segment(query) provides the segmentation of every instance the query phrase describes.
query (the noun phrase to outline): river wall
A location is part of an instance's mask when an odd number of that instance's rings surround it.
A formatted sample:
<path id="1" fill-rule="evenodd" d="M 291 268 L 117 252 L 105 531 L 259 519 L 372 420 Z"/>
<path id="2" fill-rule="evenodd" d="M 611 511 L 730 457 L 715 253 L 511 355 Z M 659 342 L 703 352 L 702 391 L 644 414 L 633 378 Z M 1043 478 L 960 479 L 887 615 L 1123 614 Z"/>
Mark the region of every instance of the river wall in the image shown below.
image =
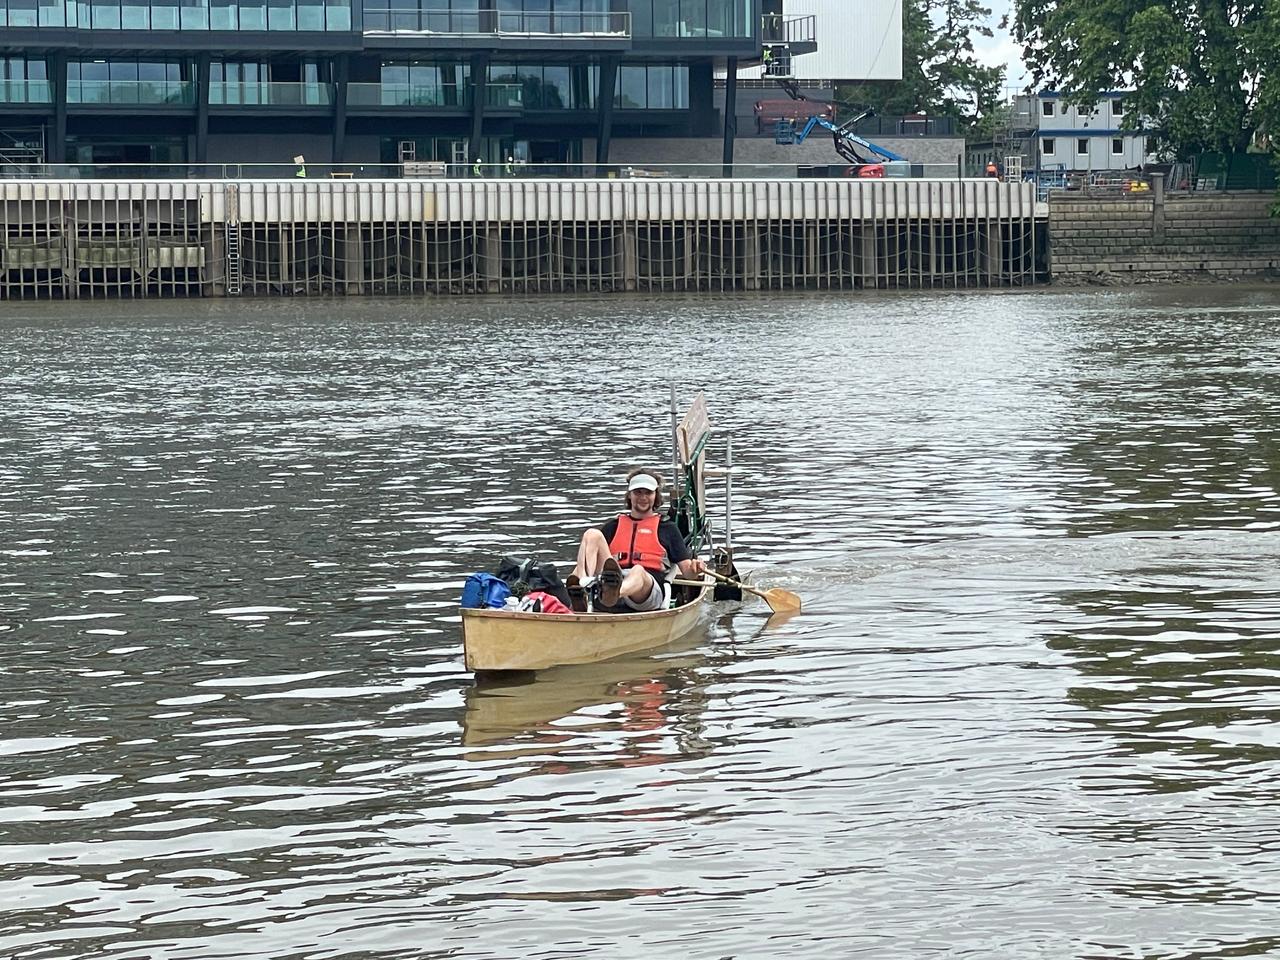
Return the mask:
<path id="1" fill-rule="evenodd" d="M 425 293 L 468 294 L 1025 286 L 1045 280 L 1042 211 L 1031 184 L 984 180 L 858 179 L 481 179 L 189 180 L 152 181 L 0 180 L 0 299 Z"/>
<path id="2" fill-rule="evenodd" d="M 1090 195 L 1084 193 L 1056 192 L 1050 195 L 1048 207 L 1050 267 L 1054 283 L 1109 283 L 1280 278 L 1280 220 L 1269 215 L 1276 194 L 1268 192 L 1164 195 L 1158 183 L 1153 191 L 1130 194 Z"/>

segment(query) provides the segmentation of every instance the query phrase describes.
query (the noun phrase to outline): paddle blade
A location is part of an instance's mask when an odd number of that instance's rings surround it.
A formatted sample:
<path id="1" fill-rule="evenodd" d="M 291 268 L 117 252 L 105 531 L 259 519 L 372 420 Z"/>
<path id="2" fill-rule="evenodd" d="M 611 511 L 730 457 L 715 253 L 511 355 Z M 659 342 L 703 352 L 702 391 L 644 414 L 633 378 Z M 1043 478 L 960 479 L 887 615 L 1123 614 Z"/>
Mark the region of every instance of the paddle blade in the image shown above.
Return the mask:
<path id="1" fill-rule="evenodd" d="M 761 595 L 774 613 L 783 612 L 799 612 L 801 608 L 801 600 L 798 595 L 780 588 L 772 588 L 762 592 Z"/>

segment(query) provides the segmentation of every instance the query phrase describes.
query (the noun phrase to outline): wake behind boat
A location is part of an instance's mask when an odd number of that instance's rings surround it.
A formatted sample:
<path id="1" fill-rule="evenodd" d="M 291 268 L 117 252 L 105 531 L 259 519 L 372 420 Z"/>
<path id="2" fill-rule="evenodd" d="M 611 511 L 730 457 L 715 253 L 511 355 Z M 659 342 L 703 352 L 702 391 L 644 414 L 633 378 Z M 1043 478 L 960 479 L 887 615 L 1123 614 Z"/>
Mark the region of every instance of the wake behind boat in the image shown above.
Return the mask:
<path id="1" fill-rule="evenodd" d="M 464 607 L 461 612 L 465 667 L 474 672 L 540 670 L 559 665 L 594 663 L 664 645 L 694 630 L 702 622 L 706 601 L 714 596 L 720 599 L 741 599 L 741 594 L 715 586 L 709 576 L 701 583 L 669 584 L 670 604 L 667 608 L 643 612 L 603 613 L 546 613 Z M 692 556 L 711 552 L 711 527 L 706 514 L 705 477 L 706 448 L 711 430 L 704 398 L 700 393 L 678 425 L 672 390 L 673 456 L 676 480 L 667 517 L 676 523 Z M 731 550 L 726 546 L 714 551 L 718 567 L 725 573 L 732 571 Z M 730 482 L 726 468 L 726 518 Z"/>

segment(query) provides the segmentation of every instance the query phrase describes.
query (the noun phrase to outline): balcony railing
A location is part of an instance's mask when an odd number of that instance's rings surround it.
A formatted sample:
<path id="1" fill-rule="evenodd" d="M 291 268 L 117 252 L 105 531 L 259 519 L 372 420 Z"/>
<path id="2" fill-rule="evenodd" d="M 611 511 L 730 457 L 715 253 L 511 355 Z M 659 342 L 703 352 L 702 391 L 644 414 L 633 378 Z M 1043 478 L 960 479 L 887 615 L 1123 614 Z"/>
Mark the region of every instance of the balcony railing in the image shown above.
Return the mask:
<path id="1" fill-rule="evenodd" d="M 452 85 L 379 83 L 349 83 L 347 89 L 347 102 L 349 106 L 395 106 L 462 109 L 471 107 L 474 92 L 474 86 L 457 87 Z M 485 86 L 485 105 L 491 108 L 502 109 L 521 108 L 523 101 L 523 85 L 492 83 Z"/>
<path id="2" fill-rule="evenodd" d="M 47 27 L 75 27 L 98 30 L 326 32 L 353 30 L 351 0 L 299 0 L 286 6 L 268 5 L 265 1 L 215 6 L 204 0 L 191 4 L 134 2 L 123 0 L 114 3 L 80 0 L 52 3 L 47 0 L 18 8 L 14 0 L 0 0 L 0 28 Z"/>
<path id="3" fill-rule="evenodd" d="M 67 87 L 68 103 L 89 104 L 157 105 L 163 104 L 192 105 L 195 101 L 194 92 L 195 84 L 190 81 L 126 81 L 70 80 Z"/>
<path id="4" fill-rule="evenodd" d="M 0 80 L 0 102 L 12 104 L 27 103 L 52 103 L 51 85 L 48 80 L 14 79 Z"/>
<path id="5" fill-rule="evenodd" d="M 762 41 L 766 44 L 811 44 L 816 42 L 816 17 L 812 15 L 792 17 L 776 14 L 767 14 L 762 17 Z"/>
<path id="6" fill-rule="evenodd" d="M 542 11 L 520 12 L 432 10 L 414 9 L 369 9 L 364 10 L 364 33 L 369 34 L 388 34 L 429 35 L 455 37 L 484 36 L 582 38 L 601 37 L 624 39 L 631 36 L 630 12 L 621 11 L 601 12 L 560 12 Z"/>
<path id="7" fill-rule="evenodd" d="M 330 84 L 315 82 L 267 82 L 211 81 L 209 87 L 209 104 L 214 105 L 305 105 L 322 106 L 333 103 Z"/>

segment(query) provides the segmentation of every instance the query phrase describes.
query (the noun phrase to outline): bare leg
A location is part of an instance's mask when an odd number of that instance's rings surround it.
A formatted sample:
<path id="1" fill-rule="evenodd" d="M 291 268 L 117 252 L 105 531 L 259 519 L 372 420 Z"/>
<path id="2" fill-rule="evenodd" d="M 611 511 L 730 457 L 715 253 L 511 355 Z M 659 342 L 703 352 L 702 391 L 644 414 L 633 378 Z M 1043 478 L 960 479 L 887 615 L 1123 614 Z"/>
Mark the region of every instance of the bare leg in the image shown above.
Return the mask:
<path id="1" fill-rule="evenodd" d="M 638 602 L 648 597 L 652 589 L 652 576 L 643 567 L 638 566 L 627 569 L 620 590 L 621 595 Z"/>
<path id="2" fill-rule="evenodd" d="M 580 579 L 587 576 L 594 576 L 599 574 L 604 565 L 606 559 L 611 555 L 608 544 L 600 530 L 592 528 L 584 532 L 579 548 L 576 564 L 572 573 Z"/>

